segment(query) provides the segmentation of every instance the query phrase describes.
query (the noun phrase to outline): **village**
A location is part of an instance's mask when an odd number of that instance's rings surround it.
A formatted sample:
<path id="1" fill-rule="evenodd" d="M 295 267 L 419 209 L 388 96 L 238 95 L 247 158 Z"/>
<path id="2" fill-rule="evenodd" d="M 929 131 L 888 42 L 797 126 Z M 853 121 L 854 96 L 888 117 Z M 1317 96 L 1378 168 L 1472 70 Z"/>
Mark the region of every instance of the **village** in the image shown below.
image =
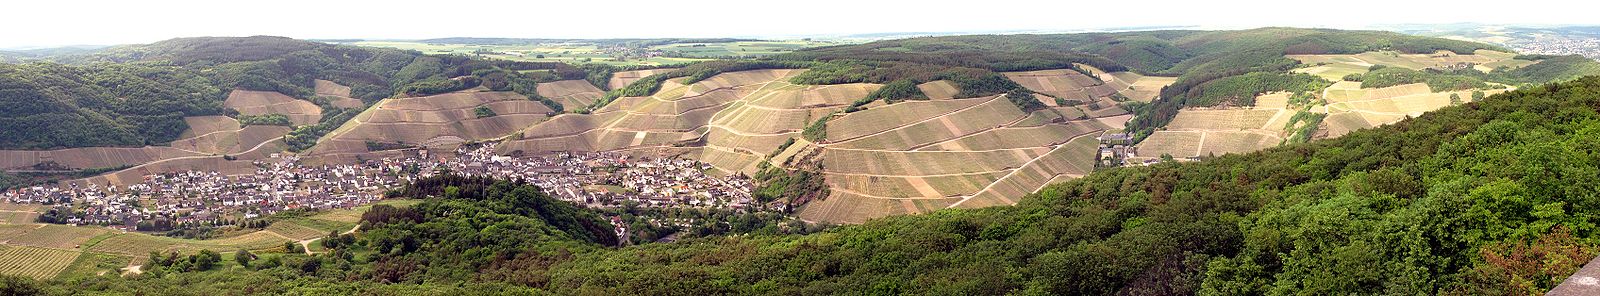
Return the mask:
<path id="1" fill-rule="evenodd" d="M 15 189 L 0 193 L 0 202 L 49 205 L 69 215 L 55 223 L 101 225 L 128 230 L 146 230 L 153 224 L 214 223 L 259 217 L 289 210 L 347 209 L 379 201 L 386 190 L 401 186 L 411 181 L 444 173 L 523 181 L 538 186 L 555 198 L 591 207 L 617 207 L 624 206 L 709 208 L 743 210 L 758 204 L 751 197 L 753 182 L 743 175 L 719 177 L 706 174 L 709 165 L 698 161 L 668 157 L 638 157 L 615 153 L 569 153 L 516 157 L 495 155 L 493 143 L 457 149 L 452 156 L 429 155 L 425 149 L 408 156 L 364 161 L 358 164 L 324 165 L 302 165 L 301 159 L 293 155 L 278 156 L 254 163 L 258 168 L 253 174 L 228 176 L 215 172 L 189 171 L 146 176 L 143 182 L 120 187 L 72 182 Z"/>

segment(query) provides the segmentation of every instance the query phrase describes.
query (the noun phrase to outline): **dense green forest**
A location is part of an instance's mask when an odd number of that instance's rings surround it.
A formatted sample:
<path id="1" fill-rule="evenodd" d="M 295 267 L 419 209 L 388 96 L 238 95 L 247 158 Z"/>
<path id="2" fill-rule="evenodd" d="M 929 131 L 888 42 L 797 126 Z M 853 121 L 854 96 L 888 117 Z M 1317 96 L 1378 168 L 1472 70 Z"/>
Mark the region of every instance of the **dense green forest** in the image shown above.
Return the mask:
<path id="1" fill-rule="evenodd" d="M 420 295 L 520 293 L 691 295 L 718 294 L 1018 294 L 1041 295 L 1176 294 L 1441 294 L 1446 295 L 1537 294 L 1551 287 L 1599 251 L 1595 209 L 1600 204 L 1600 77 L 1522 89 L 1337 138 L 1194 162 L 1111 169 L 1050 186 L 1012 206 L 941 211 L 925 215 L 892 217 L 810 234 L 753 233 L 619 247 L 607 223 L 592 211 L 551 199 L 527 184 L 448 177 L 425 180 L 391 192 L 392 197 L 428 197 L 425 202 L 408 208 L 376 207 L 363 217 L 360 235 L 334 243 L 332 251 L 316 255 L 278 254 L 247 267 L 224 262 L 212 271 L 157 270 L 133 277 L 99 276 L 37 282 L 9 276 L 0 281 L 7 287 L 57 294 L 137 293 L 171 295 L 250 294 L 333 294 Z"/>
<path id="2" fill-rule="evenodd" d="M 187 128 L 181 117 L 188 116 L 221 114 L 224 92 L 211 79 L 189 70 L 152 64 L 96 64 L 84 66 L 74 66 L 42 62 L 22 64 L 0 64 L 0 149 L 42 149 L 62 147 L 99 146 L 135 146 L 173 140 Z"/>
<path id="3" fill-rule="evenodd" d="M 1333 84 L 1315 75 L 1281 72 L 1254 72 L 1246 74 L 1213 80 L 1193 88 L 1183 96 L 1189 99 L 1188 106 L 1215 106 L 1221 104 L 1236 106 L 1253 106 L 1256 96 L 1270 92 L 1315 93 Z"/>

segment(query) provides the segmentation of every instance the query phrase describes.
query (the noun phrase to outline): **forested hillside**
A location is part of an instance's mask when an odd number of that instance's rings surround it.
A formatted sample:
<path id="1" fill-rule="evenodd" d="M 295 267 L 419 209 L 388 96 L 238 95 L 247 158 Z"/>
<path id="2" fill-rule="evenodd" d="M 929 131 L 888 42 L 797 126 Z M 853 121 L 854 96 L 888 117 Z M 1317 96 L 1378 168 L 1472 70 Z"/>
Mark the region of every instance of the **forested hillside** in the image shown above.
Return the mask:
<path id="1" fill-rule="evenodd" d="M 567 294 L 955 294 L 959 295 L 1028 294 L 1100 295 L 1113 294 L 1442 294 L 1447 295 L 1536 294 L 1549 288 L 1598 252 L 1594 209 L 1600 205 L 1600 77 L 1527 88 L 1342 137 L 1195 162 L 1113 169 L 1051 186 L 1011 206 L 893 217 L 808 235 L 754 234 L 612 248 L 604 225 L 589 211 L 554 201 L 528 186 L 479 180 L 431 180 L 395 192 L 395 196 L 434 197 L 412 208 L 369 211 L 359 235 L 332 246 L 333 251 L 312 256 L 286 255 L 247 267 L 229 265 L 222 271 L 157 271 L 126 278 L 107 276 L 37 282 L 7 277 L 7 286 L 40 289 L 49 294 L 68 294 L 89 287 L 110 292 L 182 295 L 239 294 L 446 294 L 550 291 Z"/>
<path id="2" fill-rule="evenodd" d="M 1108 71 L 1131 71 L 1146 75 L 1177 76 L 1176 82 L 1161 90 L 1161 99 L 1133 110 L 1138 115 L 1128 126 L 1129 131 L 1140 138 L 1166 125 L 1184 106 L 1249 105 L 1254 95 L 1275 91 L 1297 91 L 1328 82 L 1280 75 L 1301 64 L 1285 55 L 1314 54 L 1353 54 L 1379 50 L 1406 53 L 1433 53 L 1440 50 L 1469 55 L 1479 49 L 1506 50 L 1496 46 L 1472 42 L 1414 36 L 1390 32 L 1287 28 L 1262 28 L 1236 31 L 1163 31 L 1038 35 L 978 35 L 914 38 L 811 49 L 776 57 L 780 59 L 827 61 L 869 65 L 841 73 L 867 74 L 865 79 L 844 79 L 883 83 L 902 78 L 923 82 L 934 79 L 931 75 L 916 76 L 902 73 L 938 73 L 947 69 L 964 69 L 967 77 L 982 77 L 987 71 L 1017 71 L 1072 68 L 1075 62 Z M 1519 58 L 1542 61 L 1528 67 L 1478 74 L 1479 79 L 1514 84 L 1555 82 L 1600 73 L 1600 64 L 1582 57 L 1524 56 Z"/>
<path id="3" fill-rule="evenodd" d="M 172 141 L 187 128 L 182 117 L 205 115 L 230 115 L 220 105 L 233 89 L 273 91 L 304 100 L 313 97 L 314 80 L 321 79 L 351 87 L 351 96 L 369 103 L 399 94 L 425 95 L 482 85 L 493 90 L 516 91 L 557 106 L 537 96 L 534 83 L 570 79 L 585 79 L 590 73 L 567 64 L 496 61 L 457 56 L 425 56 L 412 51 L 333 45 L 276 37 L 259 36 L 236 38 L 180 38 L 150 44 L 109 48 L 98 52 L 52 57 L 59 62 L 36 61 L 24 64 L 0 64 L 0 149 L 47 149 L 73 147 L 154 145 Z M 472 84 L 467 86 L 450 78 L 471 77 Z M 334 112 L 323 115 L 327 119 L 349 118 Z"/>
<path id="4" fill-rule="evenodd" d="M 627 69 L 601 65 L 579 67 L 562 63 L 509 62 L 458 56 L 426 56 L 414 51 L 325 44 L 278 37 L 261 36 L 237 38 L 186 38 L 45 57 L 46 62 L 0 65 L 0 90 L 13 94 L 0 97 L 0 125 L 6 131 L 29 130 L 45 132 L 0 137 L 0 149 L 41 149 L 96 146 L 136 146 L 166 143 L 184 130 L 182 116 L 226 114 L 218 105 L 232 89 L 274 91 L 303 100 L 313 96 L 313 80 L 322 79 L 351 87 L 351 96 L 370 102 L 397 95 L 425 95 L 476 87 L 515 91 L 558 108 L 560 104 L 537 96 L 534 83 L 584 78 L 604 90 L 611 73 Z M 1467 54 L 1479 49 L 1501 49 L 1490 45 L 1385 32 L 1282 28 L 1265 28 L 1239 31 L 1170 31 L 1037 35 L 983 35 L 915 38 L 809 49 L 757 60 L 704 62 L 653 76 L 608 94 L 597 104 L 602 107 L 615 97 L 647 95 L 668 78 L 689 77 L 691 82 L 719 73 L 753 69 L 798 68 L 812 69 L 790 81 L 799 84 L 875 83 L 892 85 L 862 99 L 858 107 L 879 99 L 898 100 L 926 97 L 908 86 L 939 80 L 951 81 L 959 91 L 958 97 L 975 97 L 1027 90 L 995 72 L 1055 69 L 1072 69 L 1087 73 L 1078 63 L 1109 72 L 1122 71 L 1178 77 L 1175 83 L 1160 91 L 1162 99 L 1132 110 L 1138 115 L 1128 126 L 1139 136 L 1164 126 L 1185 105 L 1248 104 L 1249 94 L 1305 88 L 1304 79 L 1272 76 L 1241 77 L 1253 73 L 1279 74 L 1299 65 L 1285 54 L 1349 54 L 1378 50 L 1418 53 L 1445 51 Z M 1542 61 L 1531 66 L 1478 75 L 1473 79 L 1513 84 L 1561 81 L 1600 71 L 1600 63 L 1579 57 L 1525 56 L 1520 58 Z M 683 42 L 669 39 L 609 40 L 608 42 Z M 486 43 L 524 42 L 514 39 L 465 40 Z M 337 126 L 341 112 L 324 114 Z M 705 42 L 737 41 L 716 39 L 688 41 Z M 566 111 L 587 112 L 592 107 Z M 59 123 L 40 127 L 41 122 Z"/>

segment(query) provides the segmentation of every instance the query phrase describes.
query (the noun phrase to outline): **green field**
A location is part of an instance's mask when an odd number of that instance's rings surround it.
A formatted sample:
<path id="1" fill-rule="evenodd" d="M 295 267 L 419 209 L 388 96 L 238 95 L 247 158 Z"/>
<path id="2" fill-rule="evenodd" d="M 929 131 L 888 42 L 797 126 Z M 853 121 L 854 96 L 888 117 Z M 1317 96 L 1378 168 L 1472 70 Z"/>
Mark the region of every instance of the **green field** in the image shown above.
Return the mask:
<path id="1" fill-rule="evenodd" d="M 53 278 L 74 263 L 80 254 L 79 252 L 44 248 L 16 246 L 14 247 L 0 247 L 0 274 L 17 275 L 41 279 Z"/>
<path id="2" fill-rule="evenodd" d="M 24 222 L 0 221 L 0 274 L 17 275 L 41 279 L 99 275 L 120 273 L 122 268 L 132 265 L 140 265 L 150 252 L 169 252 L 192 253 L 206 248 L 224 254 L 225 262 L 230 263 L 234 251 L 242 249 L 262 254 L 282 251 L 283 243 L 292 241 L 284 237 L 298 240 L 323 238 L 331 231 L 343 232 L 351 230 L 364 212 L 372 206 L 368 205 L 351 209 L 329 210 L 309 216 L 283 219 L 262 230 L 243 229 L 233 236 L 203 240 L 182 239 L 135 232 L 123 232 L 96 226 L 73 226 Z M 404 207 L 419 203 L 419 200 L 399 199 L 381 201 L 376 204 Z M 312 251 L 323 249 L 319 244 L 311 243 Z M 19 205 L 0 204 L 0 208 L 15 207 Z"/>

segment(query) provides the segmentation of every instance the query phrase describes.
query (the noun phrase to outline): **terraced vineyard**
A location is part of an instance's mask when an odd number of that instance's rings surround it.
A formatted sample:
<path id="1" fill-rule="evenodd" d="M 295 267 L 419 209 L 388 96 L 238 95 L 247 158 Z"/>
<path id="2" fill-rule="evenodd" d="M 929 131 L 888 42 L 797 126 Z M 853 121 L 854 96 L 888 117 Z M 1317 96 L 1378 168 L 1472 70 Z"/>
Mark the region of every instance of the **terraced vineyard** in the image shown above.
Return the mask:
<path id="1" fill-rule="evenodd" d="M 798 210 L 805 220 L 854 223 L 893 214 L 1015 203 L 1016 198 L 1052 182 L 1092 172 L 1104 152 L 1144 162 L 1165 156 L 1192 158 L 1244 152 L 1386 124 L 1523 83 L 1506 71 L 1531 69 L 1522 76 L 1555 76 L 1541 58 L 1494 51 L 1495 46 L 1363 32 L 1269 28 L 1236 32 L 1139 32 L 1046 36 L 950 36 L 815 48 L 756 60 L 711 61 L 659 69 L 531 63 L 410 56 L 420 62 L 402 73 L 425 75 L 375 83 L 312 72 L 291 85 L 218 88 L 221 106 L 244 115 L 285 115 L 294 127 L 242 124 L 234 118 L 213 115 L 184 117 L 190 129 L 165 146 L 79 148 L 48 151 L 0 151 L 0 166 L 9 169 L 58 166 L 75 169 L 133 166 L 119 172 L 73 182 L 124 186 L 150 174 L 183 170 L 217 171 L 228 175 L 251 171 L 250 161 L 292 148 L 312 163 L 346 162 L 397 154 L 412 147 L 447 151 L 468 143 L 498 141 L 501 154 L 532 154 L 563 151 L 605 151 L 656 156 L 681 156 L 711 163 L 715 174 L 755 175 L 767 166 L 815 165 L 833 195 Z M 285 240 L 314 238 L 353 222 L 355 217 L 334 215 L 275 227 L 263 234 Z M 182 244 L 119 236 L 108 247 L 130 250 L 212 247 L 205 243 Z M 1099 137 L 1126 129 L 1140 143 L 1131 149 L 1099 149 Z M 325 111 L 335 123 L 351 116 L 344 109 L 367 107 L 337 127 L 317 123 Z M 1334 48 L 1295 40 L 1335 40 L 1352 45 Z M 567 52 L 521 51 L 538 59 Z M 28 213 L 0 215 L 5 220 L 31 219 Z M 1370 37 L 1372 42 L 1337 39 L 1344 35 Z M 237 244 L 256 245 L 256 239 L 242 236 Z M 488 56 L 518 55 L 505 52 L 476 52 Z M 560 48 L 594 53 L 601 48 Z M 564 114 L 543 103 L 559 104 Z M 691 46 L 680 51 L 705 53 Z M 434 45 L 411 44 L 427 51 Z"/>
<path id="2" fill-rule="evenodd" d="M 793 163 L 812 155 L 820 163 L 833 195 L 804 207 L 799 214 L 805 220 L 856 223 L 883 216 L 926 212 L 949 207 L 972 207 L 1013 203 L 1015 196 L 1031 192 L 1058 178 L 1080 176 L 1092 170 L 1100 132 L 1118 129 L 1130 117 L 1113 97 L 1121 91 L 1148 91 L 1162 79 L 1145 80 L 1118 72 L 1099 75 L 1117 80 L 1114 85 L 1069 69 L 1015 73 L 1007 76 L 1044 94 L 1054 94 L 1081 104 L 1025 113 L 1002 95 L 957 99 L 958 87 L 947 81 L 934 81 L 917 86 L 932 100 L 868 104 L 863 111 L 831 116 L 881 86 L 873 84 L 799 85 L 787 81 L 803 70 L 758 70 L 724 73 L 691 84 L 679 79 L 668 80 L 651 96 L 623 97 L 591 114 L 563 114 L 521 131 L 522 136 L 498 147 L 505 154 L 562 151 L 616 151 L 653 155 L 681 155 L 710 163 L 721 173 L 754 174 L 763 160 L 776 164 Z M 807 125 L 827 117 L 826 138 L 823 142 L 798 141 L 784 151 L 776 150 L 786 142 L 798 138 Z M 1056 106 L 1055 97 L 1039 96 L 1041 102 Z"/>
<path id="3" fill-rule="evenodd" d="M 286 115 L 294 125 L 303 125 L 316 123 L 321 119 L 322 109 L 314 103 L 304 100 L 294 98 L 277 92 L 265 91 L 233 90 L 223 104 L 224 107 L 237 110 L 239 114 L 256 116 L 272 114 L 279 114 Z"/>
<path id="4" fill-rule="evenodd" d="M 448 149 L 469 141 L 479 141 L 507 136 L 523 128 L 545 120 L 551 111 L 548 107 L 519 94 L 508 92 L 486 92 L 466 91 L 423 97 L 384 99 L 323 137 L 311 151 L 312 155 L 348 155 L 369 153 L 367 142 L 396 143 L 407 145 Z M 495 116 L 479 118 L 474 111 L 479 106 L 493 111 Z"/>
<path id="5" fill-rule="evenodd" d="M 304 240 L 318 238 L 326 236 L 329 232 L 322 230 L 292 223 L 275 223 L 266 229 L 281 236 L 296 240 Z"/>
<path id="6" fill-rule="evenodd" d="M 581 80 L 566 80 L 561 81 L 537 84 L 537 93 L 541 96 L 554 100 L 562 105 L 563 109 L 568 110 L 574 110 L 584 108 L 595 103 L 596 100 L 602 97 L 605 92 L 587 81 Z"/>
<path id="7" fill-rule="evenodd" d="M 20 246 L 9 247 L 0 245 L 0 274 L 18 275 L 40 279 L 52 278 L 59 274 L 73 263 L 79 256 L 78 252 L 44 248 Z"/>
<path id="8" fill-rule="evenodd" d="M 107 233 L 107 229 L 88 227 L 79 227 L 60 225 L 40 225 L 36 228 L 29 230 L 25 233 L 3 239 L 5 244 L 30 246 L 59 249 L 76 249 L 82 244 L 97 236 Z"/>
<path id="9" fill-rule="evenodd" d="M 1513 59 L 1515 54 L 1480 49 L 1472 54 L 1456 54 L 1446 51 L 1429 54 L 1406 54 L 1384 51 L 1336 55 L 1286 55 L 1304 64 L 1291 72 L 1311 74 L 1336 83 L 1310 95 L 1310 101 L 1290 104 L 1291 93 L 1282 92 L 1267 93 L 1256 97 L 1254 106 L 1234 107 L 1220 109 L 1192 108 L 1181 110 L 1164 129 L 1153 133 L 1138 146 L 1138 159 L 1153 159 L 1164 155 L 1181 158 L 1250 152 L 1280 145 L 1293 136 L 1302 126 L 1292 126 L 1294 118 L 1318 116 L 1312 137 L 1338 137 L 1355 130 L 1385 125 L 1451 105 L 1465 102 L 1477 92 L 1484 96 L 1505 92 L 1510 88 L 1471 89 L 1451 91 L 1435 91 L 1427 83 L 1412 83 L 1378 88 L 1364 87 L 1362 81 L 1346 81 L 1346 76 L 1358 76 L 1383 67 L 1396 67 L 1417 70 L 1445 68 L 1491 72 L 1533 65 L 1536 61 Z"/>

